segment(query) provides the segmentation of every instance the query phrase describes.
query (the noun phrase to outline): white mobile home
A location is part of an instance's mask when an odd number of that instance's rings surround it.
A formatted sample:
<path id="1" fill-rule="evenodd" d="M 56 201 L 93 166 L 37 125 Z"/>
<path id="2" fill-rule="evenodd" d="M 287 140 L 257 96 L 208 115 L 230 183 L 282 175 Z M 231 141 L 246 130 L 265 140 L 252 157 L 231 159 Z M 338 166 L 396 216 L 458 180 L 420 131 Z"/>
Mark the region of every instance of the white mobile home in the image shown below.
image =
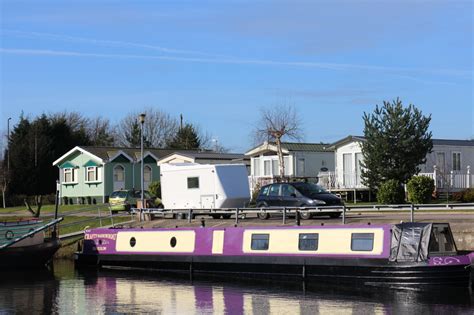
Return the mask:
<path id="1" fill-rule="evenodd" d="M 161 180 L 162 201 L 165 208 L 170 209 L 206 209 L 243 207 L 247 205 L 250 200 L 250 191 L 248 183 L 247 170 L 245 164 L 223 164 L 217 165 L 186 163 L 180 164 L 162 164 L 160 172 Z"/>
<path id="2" fill-rule="evenodd" d="M 433 151 L 426 156 L 426 163 L 419 166 L 421 171 L 420 174 L 432 177 L 435 181 L 436 188 L 439 190 L 443 189 L 460 190 L 473 187 L 474 177 L 471 171 L 471 167 L 474 166 L 474 140 L 459 140 L 433 139 Z M 361 178 L 361 169 L 360 162 L 363 161 L 361 143 L 365 141 L 365 138 L 361 136 L 349 136 L 334 143 L 331 147 L 335 152 L 335 172 L 328 172 L 320 174 L 320 183 L 328 182 L 327 188 L 335 190 L 340 190 L 367 189 L 363 184 Z"/>

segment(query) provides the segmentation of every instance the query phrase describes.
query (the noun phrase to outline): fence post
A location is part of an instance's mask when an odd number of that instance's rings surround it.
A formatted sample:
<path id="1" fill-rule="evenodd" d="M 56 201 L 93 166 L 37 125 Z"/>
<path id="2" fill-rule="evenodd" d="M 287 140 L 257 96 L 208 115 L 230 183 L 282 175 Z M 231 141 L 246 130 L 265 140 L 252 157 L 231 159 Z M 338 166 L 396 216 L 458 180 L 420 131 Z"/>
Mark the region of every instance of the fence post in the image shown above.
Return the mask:
<path id="1" fill-rule="evenodd" d="M 100 227 L 102 227 L 102 223 L 101 214 L 100 208 L 98 205 L 97 207 L 99 219 Z M 111 219 L 113 220 L 112 216 Z"/>
<path id="2" fill-rule="evenodd" d="M 414 205 L 412 202 L 411 207 L 411 222 L 414 222 Z"/>
<path id="3" fill-rule="evenodd" d="M 283 210 L 283 225 L 287 224 L 286 223 L 286 207 L 284 207 Z"/>
<path id="4" fill-rule="evenodd" d="M 454 173 L 452 169 L 450 172 L 450 187 L 453 188 L 454 186 Z"/>
<path id="5" fill-rule="evenodd" d="M 466 183 L 468 185 L 466 185 L 467 187 L 465 188 L 471 188 L 471 178 L 470 169 L 470 165 L 468 165 L 467 168 L 467 179 Z"/>
<path id="6" fill-rule="evenodd" d="M 191 209 L 189 209 L 188 214 L 188 223 L 191 223 L 192 218 L 193 214 L 193 210 Z"/>
<path id="7" fill-rule="evenodd" d="M 342 224 L 344 225 L 346 221 L 346 216 L 345 218 L 346 212 L 346 207 L 347 206 L 343 205 L 342 220 Z"/>
<path id="8" fill-rule="evenodd" d="M 236 208 L 235 213 L 235 225 L 237 225 L 239 221 L 239 210 L 240 209 Z"/>
<path id="9" fill-rule="evenodd" d="M 437 189 L 437 167 L 435 164 L 433 167 L 433 177 L 435 189 L 436 192 Z"/>

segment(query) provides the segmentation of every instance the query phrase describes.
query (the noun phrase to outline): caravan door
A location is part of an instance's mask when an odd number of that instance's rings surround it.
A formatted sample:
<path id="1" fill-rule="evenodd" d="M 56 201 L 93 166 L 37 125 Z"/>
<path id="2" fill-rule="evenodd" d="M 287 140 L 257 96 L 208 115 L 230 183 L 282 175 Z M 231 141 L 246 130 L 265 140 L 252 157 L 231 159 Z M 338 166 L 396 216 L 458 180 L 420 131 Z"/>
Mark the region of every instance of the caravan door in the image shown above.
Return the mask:
<path id="1" fill-rule="evenodd" d="M 214 209 L 215 207 L 215 196 L 213 195 L 201 195 L 201 207 L 204 209 Z"/>

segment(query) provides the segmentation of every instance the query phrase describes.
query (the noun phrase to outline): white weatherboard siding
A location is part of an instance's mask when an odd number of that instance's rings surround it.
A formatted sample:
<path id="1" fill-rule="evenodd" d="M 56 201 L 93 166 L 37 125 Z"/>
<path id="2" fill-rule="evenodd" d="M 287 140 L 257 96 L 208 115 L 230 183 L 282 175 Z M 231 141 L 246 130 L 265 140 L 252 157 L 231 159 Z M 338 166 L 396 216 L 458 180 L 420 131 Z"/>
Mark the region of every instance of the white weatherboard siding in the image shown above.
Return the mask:
<path id="1" fill-rule="evenodd" d="M 443 153 L 445 161 L 444 169 L 449 172 L 449 171 L 453 170 L 453 153 L 460 153 L 460 172 L 466 172 L 467 166 L 471 166 L 471 171 L 474 166 L 474 147 L 466 146 L 442 145 L 434 145 L 431 153 L 427 155 L 427 159 L 426 163 L 420 166 L 422 172 L 433 172 L 435 164 L 437 166 L 439 171 L 441 171 L 443 167 L 439 162 L 436 157 Z"/>
<path id="2" fill-rule="evenodd" d="M 336 161 L 335 169 L 336 171 L 336 179 L 339 184 L 344 187 L 351 186 L 360 185 L 360 167 L 356 168 L 358 160 L 362 160 L 361 152 L 361 147 L 360 142 L 356 141 L 357 142 L 351 142 L 342 146 L 337 148 L 335 153 Z"/>

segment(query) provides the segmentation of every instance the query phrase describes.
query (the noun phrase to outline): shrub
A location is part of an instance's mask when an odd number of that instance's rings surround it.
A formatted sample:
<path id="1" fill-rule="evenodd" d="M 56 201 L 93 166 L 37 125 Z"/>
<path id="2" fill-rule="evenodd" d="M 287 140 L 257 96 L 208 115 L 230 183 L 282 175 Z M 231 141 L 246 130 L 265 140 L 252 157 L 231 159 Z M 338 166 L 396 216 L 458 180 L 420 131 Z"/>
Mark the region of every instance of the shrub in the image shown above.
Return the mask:
<path id="1" fill-rule="evenodd" d="M 261 188 L 261 184 L 257 183 L 254 187 L 253 189 L 250 203 L 253 204 L 255 204 L 257 198 L 259 194 Z"/>
<path id="2" fill-rule="evenodd" d="M 160 181 L 154 181 L 150 183 L 148 187 L 149 192 L 154 196 L 155 196 L 161 199 L 161 185 Z"/>
<path id="3" fill-rule="evenodd" d="M 474 188 L 470 188 L 463 191 L 462 197 L 462 201 L 465 202 L 474 202 Z"/>
<path id="4" fill-rule="evenodd" d="M 404 202 L 405 198 L 405 193 L 402 185 L 396 180 L 391 179 L 384 182 L 382 184 L 378 190 L 377 195 L 377 199 L 378 203 L 385 204 L 399 204 Z"/>
<path id="5" fill-rule="evenodd" d="M 418 204 L 423 204 L 427 203 L 431 201 L 431 197 L 435 187 L 434 185 L 434 181 L 432 178 L 425 176 L 414 176 L 409 180 L 407 184 L 408 196 L 408 200 L 413 203 Z"/>

